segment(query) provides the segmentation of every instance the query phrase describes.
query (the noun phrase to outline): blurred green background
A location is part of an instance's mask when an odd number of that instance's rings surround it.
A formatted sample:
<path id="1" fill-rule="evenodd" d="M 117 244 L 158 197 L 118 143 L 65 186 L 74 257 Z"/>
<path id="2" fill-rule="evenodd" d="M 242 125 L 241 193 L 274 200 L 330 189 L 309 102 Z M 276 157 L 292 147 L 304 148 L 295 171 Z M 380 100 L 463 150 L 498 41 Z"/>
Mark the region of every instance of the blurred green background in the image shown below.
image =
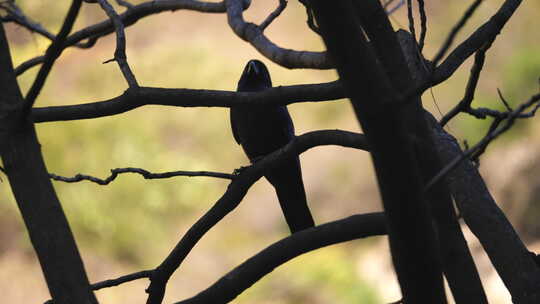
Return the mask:
<path id="1" fill-rule="evenodd" d="M 83 181 L 75 184 L 54 183 L 82 252 L 90 279 L 94 282 L 153 267 L 160 262 L 183 234 L 225 191 L 228 181 L 202 177 L 180 177 L 163 180 L 144 180 L 141 176 L 123 174 L 106 187 Z M 37 130 L 49 171 L 58 175 L 71 176 L 80 173 L 106 178 L 112 168 L 133 166 L 156 172 L 179 170 L 201 170 L 229 172 L 248 163 L 231 134 L 227 109 L 147 106 L 117 116 L 88 120 L 37 124 Z M 144 86 L 233 90 L 246 61 L 254 57 L 268 64 L 275 85 L 324 82 L 336 79 L 335 71 L 289 70 L 269 62 L 229 29 L 225 14 L 206 14 L 180 10 L 147 17 L 127 29 L 128 60 L 140 84 Z M 325 248 L 302 256 L 277 269 L 239 297 L 234 303 L 382 303 L 399 300 L 399 291 L 392 272 L 385 238 L 373 238 Z M 166 303 L 194 295 L 246 259 L 288 233 L 273 190 L 266 180 L 260 180 L 250 191 L 241 205 L 203 238 L 176 273 L 167 290 Z M 353 214 L 380 210 L 380 202 L 369 158 L 365 152 L 333 147 L 320 147 L 301 155 L 308 199 L 318 224 Z M 499 87 L 511 104 L 516 105 L 538 91 L 540 71 L 540 46 L 537 32 L 540 3 L 526 0 L 489 51 L 473 105 L 503 109 L 495 90 Z M 534 175 L 526 174 L 539 163 L 535 135 L 538 123 L 533 120 L 520 123 L 488 150 L 482 161 L 483 173 L 501 203 L 508 201 L 513 222 L 532 244 L 539 233 L 527 223 L 526 215 L 530 216 L 537 190 Z M 101 64 L 114 56 L 114 36 L 100 39 L 90 50 L 67 49 L 54 67 L 36 106 L 73 104 L 103 100 L 120 95 L 127 87 L 115 63 Z M 48 294 L 7 181 L 3 176 L 0 191 L 0 290 L 5 302 L 44 302 Z M 290 106 L 297 134 L 319 129 L 360 130 L 347 101 L 297 104 Z M 287 9 L 266 31 L 268 37 L 282 47 L 304 50 L 324 50 L 320 38 L 306 28 L 304 7 L 296 1 L 289 1 Z M 430 59 L 467 6 L 462 1 L 426 3 L 429 29 L 424 54 Z M 470 60 L 449 80 L 424 95 L 424 105 L 440 118 L 436 105 L 445 113 L 462 98 L 470 64 Z M 45 51 L 50 42 L 16 25 L 7 24 L 14 66 Z M 58 31 L 70 1 L 27 1 L 16 1 L 28 15 L 53 32 Z M 101 303 L 144 303 L 147 281 L 142 280 L 96 292 Z M 509 303 L 509 297 L 489 266 L 474 239 L 469 237 L 492 303 Z M 446 128 L 461 140 L 473 143 L 485 134 L 489 122 L 473 119 L 462 114 Z M 495 12 L 503 1 L 486 1 L 457 38 L 459 42 Z M 84 4 L 74 29 L 82 28 L 107 18 L 98 5 Z M 278 1 L 254 1 L 245 18 L 259 24 L 277 5 Z M 409 27 L 404 7 L 391 17 L 395 29 Z M 34 68 L 17 78 L 24 92 L 29 88 L 38 70 Z M 523 177 L 522 189 L 516 196 L 516 176 Z"/>

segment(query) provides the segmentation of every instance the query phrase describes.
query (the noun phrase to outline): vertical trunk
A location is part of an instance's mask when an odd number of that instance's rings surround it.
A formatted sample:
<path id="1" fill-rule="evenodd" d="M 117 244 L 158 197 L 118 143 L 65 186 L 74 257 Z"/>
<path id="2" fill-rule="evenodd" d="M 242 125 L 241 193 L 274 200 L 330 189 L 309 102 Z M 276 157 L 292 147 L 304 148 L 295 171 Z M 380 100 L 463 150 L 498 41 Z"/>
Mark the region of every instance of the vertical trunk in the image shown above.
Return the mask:
<path id="1" fill-rule="evenodd" d="M 8 46 L 3 27 L 0 25 L 0 90 L 2 94 L 0 98 L 0 153 L 10 184 L 41 266 L 50 292 L 55 304 L 94 304 L 98 302 L 91 290 L 74 238 L 50 180 L 42 157 L 33 122 L 27 117 L 23 117 L 23 99 L 15 78 Z"/>
<path id="2" fill-rule="evenodd" d="M 337 70 L 355 110 L 357 116 L 368 139 L 387 218 L 390 246 L 393 260 L 402 291 L 404 303 L 447 303 L 444 292 L 442 274 L 435 234 L 432 223 L 423 194 L 421 177 L 416 164 L 413 146 L 405 131 L 406 124 L 402 109 L 391 105 L 397 98 L 390 82 L 368 44 L 360 26 L 360 22 L 354 14 L 354 7 L 350 1 L 342 0 L 338 1 L 315 0 L 311 2 L 327 48 L 337 66 Z"/>
<path id="3" fill-rule="evenodd" d="M 426 194 L 426 198 L 437 229 L 438 242 L 443 265 L 443 270 L 453 294 L 456 303 L 487 303 L 487 299 L 484 291 L 475 265 L 455 213 L 451 196 L 446 183 L 440 182 L 433 186 Z M 378 0 L 369 0 L 365 1 L 353 1 L 362 25 L 372 44 L 384 68 L 394 87 L 403 94 L 420 83 L 427 78 L 428 66 L 417 47 L 414 37 L 404 31 L 395 34 L 384 10 Z M 414 100 L 403 106 L 403 117 L 409 138 L 413 139 L 413 143 L 417 158 L 416 164 L 420 171 L 424 185 L 443 168 L 442 163 L 435 148 L 435 144 L 425 119 L 420 96 L 413 96 Z"/>

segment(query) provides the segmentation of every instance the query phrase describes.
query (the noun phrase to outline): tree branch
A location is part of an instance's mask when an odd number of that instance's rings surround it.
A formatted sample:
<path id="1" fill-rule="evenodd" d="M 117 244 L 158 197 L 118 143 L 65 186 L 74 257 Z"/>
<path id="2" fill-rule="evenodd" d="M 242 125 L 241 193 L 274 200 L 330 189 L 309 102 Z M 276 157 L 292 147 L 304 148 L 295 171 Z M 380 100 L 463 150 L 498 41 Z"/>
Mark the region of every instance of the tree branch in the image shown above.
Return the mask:
<path id="1" fill-rule="evenodd" d="M 242 14 L 243 10 L 242 0 L 225 0 L 229 25 L 236 35 L 245 41 L 249 42 L 252 46 L 264 56 L 274 62 L 289 69 L 298 68 L 329 69 L 333 66 L 326 52 L 318 52 L 298 51 L 279 47 L 267 38 L 259 27 L 253 23 L 245 22 Z"/>
<path id="2" fill-rule="evenodd" d="M 208 13 L 225 13 L 225 7 L 224 2 L 207 2 L 195 0 L 163 0 L 157 1 L 153 0 L 136 5 L 119 15 L 124 26 L 127 27 L 132 25 L 142 18 L 167 11 L 186 10 L 190 10 Z M 86 39 L 93 39 L 94 43 L 100 38 L 114 32 L 114 26 L 110 18 L 103 21 L 87 27 L 80 30 L 67 37 L 65 42 L 65 46 L 72 46 Z M 20 66 L 15 69 L 17 76 L 30 68 L 44 61 L 40 57 L 36 57 L 23 62 Z"/>
<path id="3" fill-rule="evenodd" d="M 463 62 L 483 46 L 490 41 L 494 41 L 496 37 L 521 3 L 521 0 L 506 0 L 495 14 L 490 19 L 471 34 L 468 38 L 455 48 L 439 66 L 435 69 L 431 79 L 432 81 L 431 85 L 434 86 L 448 79 Z M 440 49 L 443 51 L 444 47 Z"/>
<path id="4" fill-rule="evenodd" d="M 532 96 L 529 100 L 520 105 L 517 109 L 508 114 L 504 125 L 498 128 L 498 124 L 502 121 L 497 122 L 497 126 L 490 128 L 490 132 L 475 145 L 458 156 L 457 156 L 442 169 L 438 174 L 434 176 L 426 186 L 426 190 L 435 184 L 442 180 L 448 173 L 454 169 L 464 160 L 474 154 L 476 159 L 479 155 L 476 153 L 479 151 L 484 151 L 489 144 L 499 136 L 511 128 L 515 122 L 516 119 L 521 118 L 528 118 L 534 116 L 534 115 L 540 106 L 540 93 Z M 526 109 L 527 109 L 535 104 L 537 105 L 531 111 L 524 113 Z"/>
<path id="5" fill-rule="evenodd" d="M 383 213 L 372 213 L 370 214 L 360 214 L 307 229 L 291 235 L 271 245 L 250 258 L 225 275 L 212 285 L 192 298 L 175 303 L 182 304 L 211 303 L 215 304 L 228 303 L 234 299 L 242 292 L 250 287 L 256 282 L 279 266 L 300 255 L 326 246 L 357 239 L 386 234 L 385 217 Z"/>
<path id="6" fill-rule="evenodd" d="M 32 107 L 43 86 L 48 75 L 55 61 L 66 47 L 65 45 L 65 41 L 78 15 L 82 3 L 81 0 L 73 0 L 71 5 L 60 31 L 45 53 L 44 62 L 37 75 L 25 98 L 24 112 L 28 113 Z"/>
<path id="7" fill-rule="evenodd" d="M 240 92 L 209 90 L 177 89 L 172 89 L 141 87 L 127 90 L 120 96 L 104 101 L 77 105 L 36 108 L 32 109 L 32 115 L 35 122 L 63 121 L 96 118 L 119 114 L 146 105 L 160 105 L 190 107 L 227 107 L 245 105 L 285 105 L 297 102 L 314 102 L 340 99 L 346 97 L 339 82 L 334 82 L 306 85 L 281 86 L 275 87 L 259 92 Z"/>
<path id="8" fill-rule="evenodd" d="M 486 45 L 477 51 L 474 59 L 474 63 L 471 69 L 470 75 L 467 84 L 465 93 L 463 99 L 451 110 L 442 118 L 440 122 L 441 126 L 445 126 L 451 119 L 461 112 L 466 112 L 471 109 L 471 104 L 474 98 L 474 96 L 477 85 L 481 71 L 482 71 L 485 59 L 485 54 L 490 47 L 491 47 L 492 43 L 487 43 Z"/>
<path id="9" fill-rule="evenodd" d="M 438 252 L 434 229 L 422 188 L 411 141 L 405 129 L 404 111 L 399 107 L 393 107 L 399 98 L 395 86 L 384 69 L 372 46 L 369 45 L 365 36 L 362 20 L 358 20 L 355 5 L 365 4 L 366 1 L 339 0 L 341 1 L 310 0 L 326 46 L 335 61 L 340 78 L 353 106 L 356 115 L 369 140 L 373 162 L 388 224 L 388 233 L 393 262 L 401 288 L 405 303 L 446 303 L 440 259 Z"/>
<path id="10" fill-rule="evenodd" d="M 447 180 L 456 203 L 466 224 L 481 243 L 496 270 L 512 296 L 512 302 L 523 304 L 534 304 L 540 302 L 540 270 L 508 220 L 495 202 L 477 169 L 469 160 L 464 160 L 457 168 L 448 174 Z M 437 143 L 436 147 L 445 163 L 449 163 L 463 154 L 456 139 L 445 131 L 430 113 L 425 112 L 428 121 L 434 133 Z"/>
<path id="11" fill-rule="evenodd" d="M 297 137 L 281 149 L 270 154 L 249 167 L 245 167 L 237 177 L 233 180 L 223 195 L 186 233 L 166 258 L 156 269 L 151 278 L 151 283 L 147 290 L 149 294 L 146 304 L 158 304 L 162 301 L 167 283 L 169 279 L 199 240 L 214 226 L 229 213 L 236 208 L 253 183 L 262 177 L 265 171 L 270 169 L 284 161 L 316 146 L 325 145 L 337 145 L 360 149 L 368 149 L 367 142 L 363 135 L 350 132 L 334 130 L 313 131 Z"/>
<path id="12" fill-rule="evenodd" d="M 111 5 L 105 0 L 97 0 L 102 8 L 106 13 L 111 20 L 114 26 L 116 33 L 116 49 L 114 55 L 114 59 L 109 60 L 105 62 L 116 61 L 127 83 L 130 88 L 135 88 L 139 86 L 135 77 L 127 61 L 126 48 L 126 41 L 124 27 L 122 22 L 119 16 Z"/>
<path id="13" fill-rule="evenodd" d="M 51 173 L 49 175 L 51 179 L 68 183 L 72 183 L 87 180 L 100 185 L 107 185 L 111 182 L 114 181 L 119 174 L 128 173 L 136 173 L 142 175 L 146 179 L 161 179 L 179 176 L 196 177 L 212 177 L 231 180 L 235 178 L 236 175 L 216 172 L 200 171 L 174 171 L 159 173 L 153 173 L 140 168 L 133 168 L 130 167 L 126 168 L 116 168 L 111 170 L 111 175 L 104 179 L 102 179 L 88 175 L 78 174 L 73 177 L 67 177 L 61 176 Z"/>
<path id="14" fill-rule="evenodd" d="M 97 300 L 91 291 L 89 282 L 74 238 L 60 203 L 48 176 L 33 123 L 24 110 L 24 102 L 14 74 L 8 45 L 2 24 L 0 24 L 0 93 L 0 143 L 0 154 L 15 198 L 28 232 L 30 240 L 38 258 L 50 293 L 56 304 L 70 304 L 75 303 L 96 304 Z"/>
<path id="15" fill-rule="evenodd" d="M 465 12 L 464 14 L 458 22 L 452 29 L 445 41 L 432 61 L 435 67 L 444 56 L 450 47 L 455 38 L 459 32 L 464 26 L 466 23 L 472 16 L 483 0 L 475 0 L 471 5 Z"/>
<path id="16" fill-rule="evenodd" d="M 288 0 L 279 0 L 279 4 L 277 8 L 258 26 L 262 33 L 283 11 L 286 7 L 288 2 Z"/>

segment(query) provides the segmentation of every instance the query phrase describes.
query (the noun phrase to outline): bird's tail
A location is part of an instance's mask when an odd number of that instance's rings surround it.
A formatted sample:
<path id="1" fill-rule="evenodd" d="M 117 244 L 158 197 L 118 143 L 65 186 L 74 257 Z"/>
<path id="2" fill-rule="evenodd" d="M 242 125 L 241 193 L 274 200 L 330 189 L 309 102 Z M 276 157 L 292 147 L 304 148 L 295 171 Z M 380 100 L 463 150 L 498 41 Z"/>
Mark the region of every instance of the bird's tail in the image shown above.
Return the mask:
<path id="1" fill-rule="evenodd" d="M 298 160 L 294 160 L 288 162 L 266 175 L 267 178 L 274 187 L 276 191 L 285 219 L 292 233 L 315 226 L 314 225 L 314 221 L 308 206 L 300 168 L 300 164 Z"/>

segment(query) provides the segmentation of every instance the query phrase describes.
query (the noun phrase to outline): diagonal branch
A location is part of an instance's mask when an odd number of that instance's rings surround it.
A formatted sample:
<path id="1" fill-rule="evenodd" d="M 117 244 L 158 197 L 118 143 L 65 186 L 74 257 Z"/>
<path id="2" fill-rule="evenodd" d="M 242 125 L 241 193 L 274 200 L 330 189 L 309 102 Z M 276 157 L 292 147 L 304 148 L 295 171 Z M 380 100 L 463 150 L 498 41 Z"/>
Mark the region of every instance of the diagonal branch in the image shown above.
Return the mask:
<path id="1" fill-rule="evenodd" d="M 479 151 L 484 151 L 489 144 L 499 136 L 510 129 L 518 118 L 528 118 L 534 116 L 534 115 L 540 106 L 540 93 L 532 96 L 529 100 L 525 102 L 509 114 L 504 124 L 500 127 L 491 128 L 492 130 L 474 146 L 467 150 L 461 155 L 456 157 L 450 162 L 435 176 L 434 176 L 426 186 L 426 190 L 435 184 L 443 179 L 447 174 L 458 166 L 464 160 Z M 536 105 L 531 111 L 524 113 L 528 108 L 536 104 Z M 475 155 L 476 159 L 479 155 Z"/>
<path id="2" fill-rule="evenodd" d="M 152 0 L 136 5 L 119 15 L 125 27 L 131 26 L 141 19 L 145 17 L 167 11 L 188 10 L 209 13 L 225 13 L 225 7 L 224 2 L 208 2 L 196 0 L 162 0 L 158 1 Z M 65 42 L 66 46 L 72 46 L 86 39 L 93 39 L 95 44 L 96 40 L 113 32 L 115 27 L 109 18 L 103 21 L 82 29 L 68 36 Z M 17 75 L 38 64 L 43 63 L 43 59 L 36 57 L 23 62 L 20 66 L 15 69 Z M 26 69 L 22 69 L 23 65 Z"/>
<path id="3" fill-rule="evenodd" d="M 247 260 L 225 275 L 212 285 L 194 297 L 175 303 L 179 304 L 210 303 L 216 304 L 228 303 L 263 277 L 279 266 L 300 255 L 326 246 L 357 239 L 386 234 L 385 217 L 383 213 L 358 214 L 357 215 L 304 230 L 287 237 L 269 246 Z"/>
<path id="4" fill-rule="evenodd" d="M 55 61 L 66 47 L 65 42 L 68 35 L 71 30 L 80 10 L 81 4 L 81 0 L 73 0 L 72 4 L 64 21 L 59 33 L 56 38 L 51 44 L 47 50 L 44 57 L 44 62 L 36 77 L 25 98 L 24 112 L 28 113 L 32 107 L 43 86 L 48 75 Z"/>
<path id="5" fill-rule="evenodd" d="M 257 25 L 245 21 L 242 14 L 243 10 L 242 0 L 225 0 L 229 25 L 238 37 L 248 42 L 265 57 L 278 64 L 289 69 L 298 68 L 331 69 L 333 65 L 326 52 L 319 52 L 299 51 L 282 48 L 277 45 L 268 39 Z"/>
<path id="6" fill-rule="evenodd" d="M 147 290 L 149 294 L 146 304 L 158 304 L 162 301 L 167 283 L 169 279 L 200 239 L 214 226 L 229 213 L 237 207 L 253 183 L 262 177 L 265 171 L 288 159 L 316 146 L 323 145 L 337 145 L 360 149 L 368 150 L 367 141 L 363 135 L 350 132 L 334 130 L 325 130 L 307 133 L 295 138 L 283 148 L 268 155 L 254 164 L 243 169 L 238 177 L 232 180 L 226 191 L 220 199 L 189 229 L 163 262 L 157 267 L 151 278 L 151 283 Z"/>
<path id="7" fill-rule="evenodd" d="M 448 79 L 463 62 L 483 46 L 490 41 L 494 41 L 497 36 L 522 2 L 521 0 L 506 0 L 495 14 L 490 19 L 471 34 L 467 39 L 457 46 L 435 70 L 432 76 L 432 87 Z M 443 52 L 444 48 L 441 49 Z"/>
<path id="8" fill-rule="evenodd" d="M 466 23 L 472 16 L 483 0 L 475 0 L 471 5 L 465 12 L 464 14 L 458 22 L 452 29 L 445 41 L 432 61 L 435 67 L 444 56 L 450 47 L 455 38 L 459 32 L 464 26 Z"/>
<path id="9" fill-rule="evenodd" d="M 116 33 L 116 49 L 114 55 L 114 59 L 104 62 L 106 63 L 112 60 L 116 61 L 119 66 L 122 73 L 130 88 L 135 88 L 139 86 L 135 77 L 127 61 L 126 48 L 126 40 L 125 35 L 124 26 L 119 16 L 111 5 L 105 0 L 98 0 L 99 4 L 106 13 L 113 23 Z"/>
<path id="10" fill-rule="evenodd" d="M 288 0 L 279 0 L 279 4 L 277 8 L 258 26 L 263 33 L 265 29 L 282 13 L 286 7 L 288 2 Z"/>
<path id="11" fill-rule="evenodd" d="M 462 100 L 451 110 L 442 118 L 440 122 L 441 126 L 445 126 L 451 119 L 461 112 L 466 112 L 471 109 L 471 104 L 474 98 L 474 96 L 477 85 L 481 71 L 482 71 L 485 59 L 485 54 L 490 47 L 491 47 L 492 43 L 489 43 L 477 51 L 474 59 L 474 63 L 471 69 L 470 75 L 467 84 L 465 94 Z"/>

